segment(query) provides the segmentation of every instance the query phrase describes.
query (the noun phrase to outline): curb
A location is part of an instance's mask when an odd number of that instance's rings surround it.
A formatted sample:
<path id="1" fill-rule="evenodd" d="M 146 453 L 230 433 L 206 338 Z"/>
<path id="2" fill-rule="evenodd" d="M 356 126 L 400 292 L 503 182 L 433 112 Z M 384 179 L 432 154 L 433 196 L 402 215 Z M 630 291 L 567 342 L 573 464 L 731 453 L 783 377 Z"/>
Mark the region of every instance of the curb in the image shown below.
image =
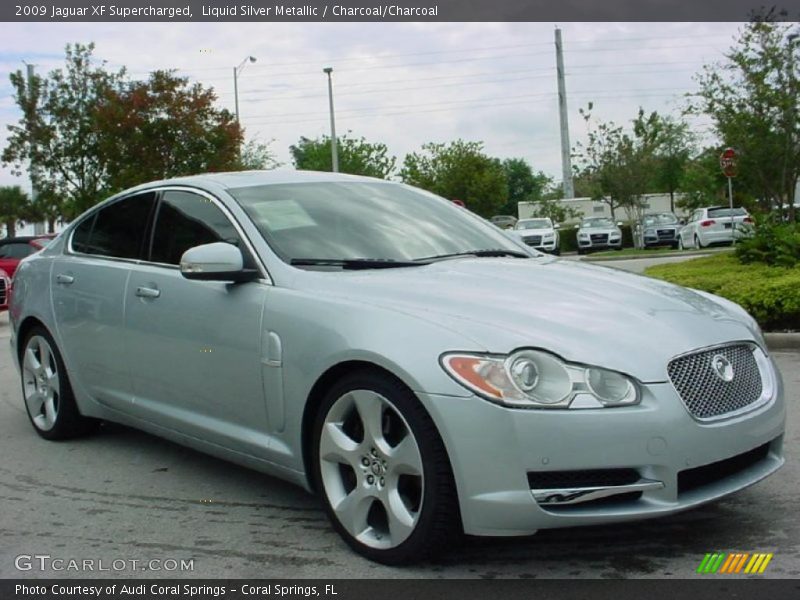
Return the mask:
<path id="1" fill-rule="evenodd" d="M 688 258 L 693 257 L 709 256 L 719 253 L 719 251 L 684 251 L 682 252 L 658 252 L 648 256 L 643 255 L 629 256 L 613 256 L 595 257 L 587 256 L 577 259 L 586 262 L 610 262 L 628 260 L 646 260 L 659 258 L 678 257 L 684 257 Z"/>
<path id="2" fill-rule="evenodd" d="M 764 338 L 769 349 L 772 350 L 800 350 L 800 333 L 795 333 L 776 332 L 772 333 L 764 333 Z"/>

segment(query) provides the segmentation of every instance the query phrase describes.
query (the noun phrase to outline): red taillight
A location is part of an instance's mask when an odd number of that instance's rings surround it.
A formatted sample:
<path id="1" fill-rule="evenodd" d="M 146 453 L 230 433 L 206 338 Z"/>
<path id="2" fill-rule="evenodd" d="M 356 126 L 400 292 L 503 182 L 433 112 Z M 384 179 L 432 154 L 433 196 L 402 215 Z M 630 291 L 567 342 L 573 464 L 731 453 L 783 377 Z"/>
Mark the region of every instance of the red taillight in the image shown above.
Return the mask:
<path id="1" fill-rule="evenodd" d="M 743 220 L 744 223 L 753 224 L 754 222 L 752 218 L 750 217 L 745 217 Z"/>
<path id="2" fill-rule="evenodd" d="M 701 227 L 708 227 L 715 224 L 716 222 L 713 220 L 705 220 L 700 223 Z"/>

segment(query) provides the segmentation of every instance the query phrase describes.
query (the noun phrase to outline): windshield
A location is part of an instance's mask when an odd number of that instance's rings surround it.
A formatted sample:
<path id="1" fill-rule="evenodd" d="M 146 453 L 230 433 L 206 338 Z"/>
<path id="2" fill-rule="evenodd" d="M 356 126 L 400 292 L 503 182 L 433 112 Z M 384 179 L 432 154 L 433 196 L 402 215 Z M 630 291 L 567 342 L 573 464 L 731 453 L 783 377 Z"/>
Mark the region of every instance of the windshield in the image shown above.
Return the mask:
<path id="1" fill-rule="evenodd" d="M 412 187 L 390 183 L 315 182 L 277 185 L 266 185 L 232 189 L 230 193 L 248 214 L 275 252 L 287 262 L 310 258 L 335 260 L 362 259 L 409 261 L 432 257 L 484 250 L 504 250 L 519 253 L 521 249 L 499 230 L 468 211 L 442 198 Z"/>
<path id="2" fill-rule="evenodd" d="M 516 225 L 516 229 L 548 229 L 553 227 L 549 219 L 531 219 L 529 220 L 525 220 L 519 221 Z"/>
<path id="3" fill-rule="evenodd" d="M 595 218 L 593 219 L 587 219 L 583 220 L 581 224 L 581 228 L 615 228 L 616 226 L 612 219 L 606 218 Z"/>
<path id="4" fill-rule="evenodd" d="M 661 225 L 672 224 L 677 223 L 677 218 L 674 214 L 670 213 L 662 213 L 660 214 L 646 215 L 643 219 L 643 224 L 646 226 Z"/>

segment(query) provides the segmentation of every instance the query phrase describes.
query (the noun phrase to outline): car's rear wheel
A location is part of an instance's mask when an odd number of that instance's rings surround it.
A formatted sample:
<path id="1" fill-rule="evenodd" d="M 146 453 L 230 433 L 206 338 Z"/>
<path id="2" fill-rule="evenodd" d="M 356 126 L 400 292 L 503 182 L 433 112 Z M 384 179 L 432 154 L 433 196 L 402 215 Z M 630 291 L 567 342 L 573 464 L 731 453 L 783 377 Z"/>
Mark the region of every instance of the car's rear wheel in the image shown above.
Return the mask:
<path id="1" fill-rule="evenodd" d="M 703 249 L 699 236 L 696 233 L 694 236 L 694 247 L 697 249 Z"/>
<path id="2" fill-rule="evenodd" d="M 445 448 L 431 419 L 414 394 L 399 382 L 382 373 L 365 371 L 345 378 L 332 388 L 323 401 L 315 421 L 313 463 L 315 484 L 334 527 L 353 549 L 370 559 L 387 564 L 402 564 L 421 560 L 445 548 L 461 529 L 455 486 Z"/>
<path id="3" fill-rule="evenodd" d="M 79 412 L 63 361 L 52 336 L 42 327 L 35 327 L 28 334 L 25 340 L 21 357 L 22 390 L 27 413 L 36 432 L 45 439 L 54 440 L 66 439 L 87 433 L 96 428 L 98 424 L 97 420 L 84 417 Z"/>

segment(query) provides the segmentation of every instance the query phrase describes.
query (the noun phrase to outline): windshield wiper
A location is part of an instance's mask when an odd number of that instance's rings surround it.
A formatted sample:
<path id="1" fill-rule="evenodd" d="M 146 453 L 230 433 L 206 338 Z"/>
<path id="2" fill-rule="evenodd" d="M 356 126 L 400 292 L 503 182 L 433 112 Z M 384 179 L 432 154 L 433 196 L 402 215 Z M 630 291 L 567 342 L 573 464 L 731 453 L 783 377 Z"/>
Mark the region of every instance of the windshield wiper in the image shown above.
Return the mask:
<path id="1" fill-rule="evenodd" d="M 420 261 L 407 261 L 379 258 L 330 259 L 324 258 L 295 258 L 290 260 L 290 264 L 294 266 L 326 266 L 339 267 L 350 270 L 367 269 L 377 269 L 407 267 L 422 266 L 429 263 Z"/>
<path id="2" fill-rule="evenodd" d="M 520 258 L 531 258 L 531 255 L 521 251 L 498 249 L 480 249 L 455 253 L 439 255 L 417 259 L 420 261 L 428 261 L 466 256 L 479 257 L 502 257 L 506 256 Z"/>

